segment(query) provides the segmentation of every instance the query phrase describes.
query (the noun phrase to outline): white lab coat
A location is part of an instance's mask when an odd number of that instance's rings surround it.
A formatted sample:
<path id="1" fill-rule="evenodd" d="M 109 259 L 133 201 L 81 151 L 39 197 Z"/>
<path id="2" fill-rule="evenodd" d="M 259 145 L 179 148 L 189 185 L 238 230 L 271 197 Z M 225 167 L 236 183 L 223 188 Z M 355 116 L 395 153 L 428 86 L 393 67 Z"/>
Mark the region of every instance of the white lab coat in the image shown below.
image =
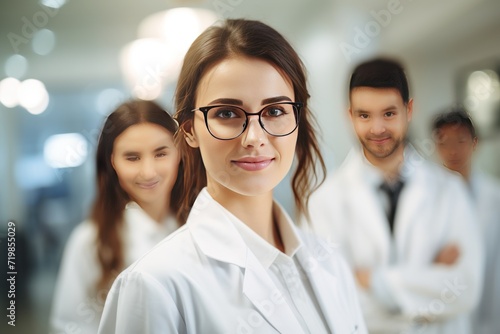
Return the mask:
<path id="1" fill-rule="evenodd" d="M 475 203 L 477 207 L 478 215 L 484 244 L 486 248 L 486 256 L 483 293 L 478 307 L 474 314 L 473 331 L 474 334 L 483 334 L 500 333 L 500 184 L 495 180 L 479 172 L 476 171 L 472 173 L 470 184 Z"/>
<path id="2" fill-rule="evenodd" d="M 391 236 L 386 215 L 374 186 L 365 182 L 367 167 L 374 169 L 365 159 L 361 149 L 353 149 L 342 166 L 314 193 L 310 201 L 310 213 L 314 230 L 339 246 L 353 269 L 368 269 L 373 271 L 370 290 L 359 289 L 361 305 L 369 333 L 451 333 L 455 334 L 470 333 L 470 319 L 468 315 L 477 303 L 481 292 L 483 254 L 479 239 L 479 232 L 475 223 L 473 210 L 463 181 L 440 166 L 424 160 L 409 144 L 405 150 L 405 161 L 402 172 L 406 180 L 400 196 L 395 219 L 394 240 Z M 461 252 L 458 262 L 451 266 L 434 265 L 433 260 L 440 249 L 450 243 L 457 243 Z"/>
<path id="3" fill-rule="evenodd" d="M 59 271 L 52 307 L 50 323 L 50 334 L 68 333 L 93 334 L 97 333 L 98 327 L 108 290 L 96 291 L 95 286 L 102 273 L 98 263 L 96 243 L 97 232 L 96 225 L 89 221 L 84 221 L 75 228 L 67 242 Z M 127 266 L 144 254 L 165 237 L 179 227 L 175 217 L 169 217 L 161 224 L 157 223 L 134 202 L 129 202 L 126 207 L 124 214 L 123 244 L 125 257 L 124 262 Z"/>
<path id="4" fill-rule="evenodd" d="M 230 219 L 229 212 L 219 204 L 203 189 L 196 200 L 186 224 L 120 275 L 115 282 L 107 298 L 99 330 L 100 334 L 211 333 L 285 333 L 303 333 L 302 327 L 265 269 L 245 243 Z M 306 272 L 330 331 L 337 333 L 366 333 L 351 273 L 336 251 L 313 235 L 300 235 L 306 247 L 301 247 L 296 254 L 299 262 Z"/>

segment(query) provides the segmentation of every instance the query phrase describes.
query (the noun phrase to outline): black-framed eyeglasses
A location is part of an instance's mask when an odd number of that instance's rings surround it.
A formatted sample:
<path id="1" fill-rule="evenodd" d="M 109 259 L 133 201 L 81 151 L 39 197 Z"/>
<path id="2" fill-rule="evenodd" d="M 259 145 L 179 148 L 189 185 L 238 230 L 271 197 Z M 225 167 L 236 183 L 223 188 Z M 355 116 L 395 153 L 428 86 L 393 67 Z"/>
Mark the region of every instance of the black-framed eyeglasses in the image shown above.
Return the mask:
<path id="1" fill-rule="evenodd" d="M 301 102 L 282 102 L 268 105 L 255 113 L 249 113 L 239 106 L 229 105 L 216 105 L 201 107 L 192 110 L 192 112 L 200 110 L 204 115 L 205 123 L 210 134 L 214 137 L 221 140 L 230 140 L 239 137 L 246 129 L 248 125 L 248 116 L 259 115 L 259 125 L 269 134 L 278 137 L 286 136 L 294 132 L 298 125 L 299 117 L 299 113 L 303 105 Z"/>

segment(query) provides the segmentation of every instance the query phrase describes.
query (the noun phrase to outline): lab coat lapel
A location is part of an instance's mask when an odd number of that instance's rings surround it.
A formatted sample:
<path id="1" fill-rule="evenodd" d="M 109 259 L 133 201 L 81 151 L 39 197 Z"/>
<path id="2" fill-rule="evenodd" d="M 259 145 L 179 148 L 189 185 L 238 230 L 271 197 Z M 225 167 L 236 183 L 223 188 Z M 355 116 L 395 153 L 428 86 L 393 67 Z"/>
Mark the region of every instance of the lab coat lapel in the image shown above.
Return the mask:
<path id="1" fill-rule="evenodd" d="M 189 222 L 188 227 L 197 245 L 204 254 L 219 261 L 234 264 L 243 267 L 245 266 L 246 256 L 248 250 L 242 238 L 225 213 L 224 209 L 221 205 L 211 198 L 205 187 L 200 193 L 195 202 L 190 212 L 188 220 Z"/>
<path id="2" fill-rule="evenodd" d="M 351 332 L 342 327 L 346 322 L 347 310 L 341 304 L 341 299 L 338 290 L 338 283 L 337 278 L 324 269 L 319 261 L 315 258 L 303 247 L 297 254 L 299 262 L 304 269 L 309 280 L 323 314 L 331 333 L 349 333 Z"/>
<path id="3" fill-rule="evenodd" d="M 395 231 L 394 229 L 397 250 L 397 254 L 409 254 L 412 243 L 409 242 L 409 238 L 416 240 L 417 236 L 413 230 L 415 224 L 412 224 L 414 217 L 421 217 L 424 213 L 428 212 L 434 200 L 429 195 L 428 189 L 423 187 L 430 184 L 424 180 L 426 172 L 422 170 L 423 166 L 418 162 L 423 162 L 423 159 L 412 146 L 408 145 L 405 154 L 405 164 L 401 172 L 405 180 L 405 184 L 402 190 L 399 200 L 395 220 Z"/>
<path id="4" fill-rule="evenodd" d="M 315 258 L 312 253 L 308 251 L 304 246 L 297 252 L 297 257 L 308 278 L 329 329 L 331 333 L 355 333 L 357 328 L 348 302 L 339 291 L 340 287 L 337 278 L 325 269 L 325 266 L 320 263 L 321 258 Z M 328 249 L 320 252 L 321 256 L 328 256 Z"/>
<path id="5" fill-rule="evenodd" d="M 248 252 L 245 268 L 243 287 L 243 292 L 266 320 L 280 333 L 299 333 L 301 326 L 287 303 L 281 293 L 277 288 L 262 265 L 258 261 L 252 252 Z"/>
<path id="6" fill-rule="evenodd" d="M 345 167 L 347 172 L 347 177 L 352 179 L 350 184 L 354 185 L 349 189 L 344 190 L 350 193 L 348 196 L 351 200 L 346 204 L 350 206 L 349 213 L 353 215 L 349 221 L 362 223 L 367 234 L 371 236 L 371 241 L 376 244 L 376 248 L 380 253 L 381 263 L 388 263 L 390 256 L 390 234 L 387 219 L 377 197 L 375 190 L 363 180 L 364 171 L 363 170 L 363 159 L 361 151 L 352 151 Z M 353 245 L 357 247 L 360 245 Z"/>

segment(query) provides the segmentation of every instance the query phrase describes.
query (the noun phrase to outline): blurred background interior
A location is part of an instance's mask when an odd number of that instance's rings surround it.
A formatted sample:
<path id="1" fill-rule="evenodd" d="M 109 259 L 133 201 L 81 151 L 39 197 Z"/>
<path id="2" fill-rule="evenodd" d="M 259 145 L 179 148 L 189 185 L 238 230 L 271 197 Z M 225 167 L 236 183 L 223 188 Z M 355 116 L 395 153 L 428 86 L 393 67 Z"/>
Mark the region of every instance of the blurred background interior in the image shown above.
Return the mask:
<path id="1" fill-rule="evenodd" d="M 63 248 L 70 231 L 86 217 L 94 195 L 94 154 L 98 136 L 105 117 L 121 102 L 131 97 L 155 100 L 173 113 L 173 94 L 183 54 L 193 39 L 202 29 L 220 19 L 238 17 L 262 20 L 284 34 L 300 53 L 308 70 L 312 108 L 321 124 L 323 151 L 330 171 L 339 166 L 354 140 L 346 112 L 348 74 L 359 61 L 379 54 L 398 58 L 406 67 L 415 101 L 412 140 L 428 159 L 435 159 L 430 129 L 431 121 L 436 113 L 453 104 L 463 104 L 470 112 L 482 137 L 475 161 L 479 169 L 500 178 L 500 2 L 496 0 L 448 0 L 439 2 L 428 0 L 313 0 L 213 0 L 201 1 L 151 0 L 128 2 L 113 0 L 102 1 L 54 0 L 2 0 L 0 14 L 0 171 L 3 181 L 0 191 L 0 235 L 4 243 L 7 221 L 15 221 L 17 230 L 17 324 L 16 332 L 43 333 L 47 331 L 47 320 L 57 271 Z M 293 213 L 293 203 L 287 183 L 283 183 L 276 196 Z M 2 243 L 2 268 L 6 268 L 5 247 Z M 1 302 L 3 306 L 7 295 L 2 288 Z"/>

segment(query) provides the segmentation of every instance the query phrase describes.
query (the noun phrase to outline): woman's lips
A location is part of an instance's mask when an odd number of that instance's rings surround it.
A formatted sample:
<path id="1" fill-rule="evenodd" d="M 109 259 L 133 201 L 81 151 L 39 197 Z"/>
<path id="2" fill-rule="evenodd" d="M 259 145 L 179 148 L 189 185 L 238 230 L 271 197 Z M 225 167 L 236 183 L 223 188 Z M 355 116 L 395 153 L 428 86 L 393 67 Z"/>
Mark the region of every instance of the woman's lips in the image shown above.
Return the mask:
<path id="1" fill-rule="evenodd" d="M 153 181 L 155 182 L 151 182 L 137 183 L 137 184 L 140 188 L 145 189 L 151 189 L 155 187 L 159 182 L 160 181 Z"/>
<path id="2" fill-rule="evenodd" d="M 247 171 L 257 171 L 262 170 L 269 166 L 275 158 L 262 157 L 258 157 L 256 158 L 245 158 L 237 160 L 233 160 L 232 162 L 237 166 Z"/>

